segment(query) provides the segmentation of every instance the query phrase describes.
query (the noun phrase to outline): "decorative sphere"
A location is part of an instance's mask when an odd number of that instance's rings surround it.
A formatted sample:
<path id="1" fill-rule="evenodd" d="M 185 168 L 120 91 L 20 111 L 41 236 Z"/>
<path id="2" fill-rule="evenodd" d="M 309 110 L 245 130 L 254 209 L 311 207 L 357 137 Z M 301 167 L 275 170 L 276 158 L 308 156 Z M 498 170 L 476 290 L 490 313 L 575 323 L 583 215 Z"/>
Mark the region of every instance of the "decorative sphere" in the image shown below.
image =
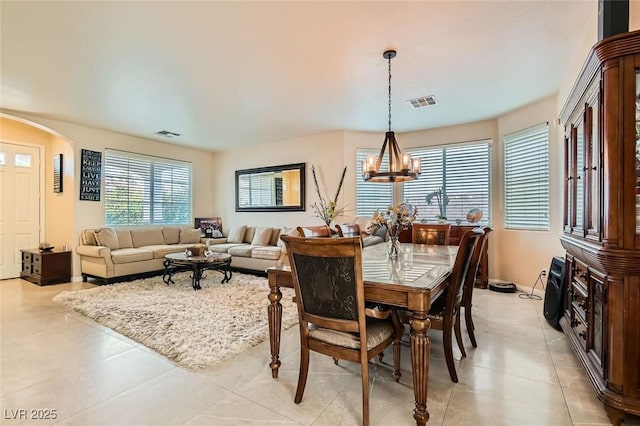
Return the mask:
<path id="1" fill-rule="evenodd" d="M 482 212 L 480 209 L 474 208 L 467 213 L 467 221 L 471 223 L 475 223 L 479 222 L 482 217 Z"/>

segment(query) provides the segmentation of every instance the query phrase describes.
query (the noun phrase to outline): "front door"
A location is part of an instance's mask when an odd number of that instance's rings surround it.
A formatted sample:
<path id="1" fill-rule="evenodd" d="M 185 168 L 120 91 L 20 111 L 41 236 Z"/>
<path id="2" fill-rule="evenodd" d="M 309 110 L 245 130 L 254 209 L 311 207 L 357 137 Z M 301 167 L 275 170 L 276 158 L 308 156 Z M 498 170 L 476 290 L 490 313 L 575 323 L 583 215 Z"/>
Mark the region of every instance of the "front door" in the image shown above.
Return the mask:
<path id="1" fill-rule="evenodd" d="M 38 247 L 40 227 L 40 149 L 35 146 L 0 142 L 0 279 L 14 278 L 19 276 L 21 269 L 21 249 Z"/>

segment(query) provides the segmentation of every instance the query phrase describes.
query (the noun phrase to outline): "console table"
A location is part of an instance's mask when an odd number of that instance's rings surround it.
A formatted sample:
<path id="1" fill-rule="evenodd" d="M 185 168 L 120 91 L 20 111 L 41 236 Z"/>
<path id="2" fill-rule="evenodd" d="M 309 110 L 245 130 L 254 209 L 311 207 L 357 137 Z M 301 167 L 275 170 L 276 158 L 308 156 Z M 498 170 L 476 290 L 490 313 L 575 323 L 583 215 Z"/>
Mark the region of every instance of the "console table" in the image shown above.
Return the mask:
<path id="1" fill-rule="evenodd" d="M 39 285 L 46 285 L 59 283 L 70 282 L 71 276 L 71 251 L 51 250 L 53 251 L 42 252 L 38 249 L 21 249 L 22 257 L 22 270 L 20 276 L 23 279 Z"/>

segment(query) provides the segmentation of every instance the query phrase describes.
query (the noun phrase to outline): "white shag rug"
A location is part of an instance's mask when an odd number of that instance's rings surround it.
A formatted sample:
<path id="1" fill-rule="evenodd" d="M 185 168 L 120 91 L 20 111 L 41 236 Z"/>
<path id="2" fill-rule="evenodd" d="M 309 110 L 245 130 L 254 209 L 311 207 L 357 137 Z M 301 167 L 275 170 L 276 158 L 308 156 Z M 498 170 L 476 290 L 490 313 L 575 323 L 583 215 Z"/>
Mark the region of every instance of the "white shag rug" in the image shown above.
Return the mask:
<path id="1" fill-rule="evenodd" d="M 230 283 L 220 284 L 221 274 L 207 270 L 208 277 L 201 279 L 202 290 L 193 291 L 189 271 L 173 275 L 174 284 L 166 285 L 160 276 L 77 291 L 65 291 L 54 297 L 53 301 L 66 305 L 94 320 L 156 351 L 180 365 L 191 368 L 204 368 L 229 358 L 269 338 L 267 309 L 269 288 L 266 278 L 234 272 Z M 283 288 L 281 302 L 283 306 L 282 325 L 283 330 L 297 323 L 297 307 L 292 301 L 293 289 Z"/>

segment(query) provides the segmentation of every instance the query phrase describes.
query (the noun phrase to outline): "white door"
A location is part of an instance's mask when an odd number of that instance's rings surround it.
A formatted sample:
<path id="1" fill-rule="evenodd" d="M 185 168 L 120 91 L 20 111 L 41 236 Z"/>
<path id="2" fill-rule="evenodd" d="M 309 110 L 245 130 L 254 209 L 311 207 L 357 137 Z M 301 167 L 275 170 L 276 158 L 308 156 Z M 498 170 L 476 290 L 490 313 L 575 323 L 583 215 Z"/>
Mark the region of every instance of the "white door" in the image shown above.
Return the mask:
<path id="1" fill-rule="evenodd" d="M 40 203 L 40 151 L 38 147 L 0 142 L 0 279 L 19 277 L 21 270 L 21 249 L 38 247 L 39 239 Z"/>

